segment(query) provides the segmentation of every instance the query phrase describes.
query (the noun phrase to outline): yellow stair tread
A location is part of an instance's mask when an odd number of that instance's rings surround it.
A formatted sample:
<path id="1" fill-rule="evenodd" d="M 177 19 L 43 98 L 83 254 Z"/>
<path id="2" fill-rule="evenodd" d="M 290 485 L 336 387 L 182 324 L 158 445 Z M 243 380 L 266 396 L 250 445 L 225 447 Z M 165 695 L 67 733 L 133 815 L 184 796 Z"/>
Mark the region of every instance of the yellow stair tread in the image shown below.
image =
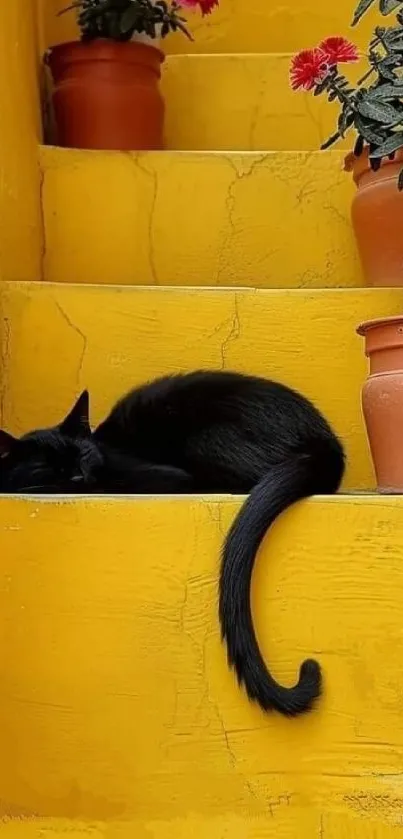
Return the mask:
<path id="1" fill-rule="evenodd" d="M 273 839 L 273 817 L 277 834 L 282 839 L 311 839 L 322 835 L 329 839 L 398 839 L 402 835 L 399 823 L 392 822 L 398 818 L 390 808 L 387 815 L 388 820 L 374 817 L 370 811 L 363 817 L 346 813 L 302 809 L 296 806 L 286 809 L 281 805 L 288 800 L 288 795 L 268 799 L 268 807 L 265 815 L 258 817 L 249 815 L 242 817 L 235 815 L 230 811 L 222 815 L 195 814 L 193 810 L 181 818 L 163 820 L 158 818 L 158 804 L 153 806 L 151 816 L 144 819 L 101 821 L 97 820 L 38 818 L 21 818 L 7 819 L 0 823 L 0 836 L 4 839 L 65 839 L 103 839 L 185 839 L 226 839 L 228 832 L 232 839 Z M 353 801 L 360 801 L 360 806 L 370 808 L 373 797 L 360 794 Z M 400 806 L 398 799 L 396 809 Z"/>
<path id="2" fill-rule="evenodd" d="M 345 487 L 369 490 L 374 484 L 360 404 L 360 390 L 366 376 L 367 366 L 362 339 L 354 332 L 360 320 L 401 313 L 401 293 L 399 289 L 323 290 L 280 290 L 169 288 L 4 283 L 0 285 L 0 306 L 5 327 L 2 336 L 2 420 L 10 431 L 17 433 L 59 421 L 81 388 L 89 387 L 92 394 L 93 422 L 100 420 L 118 397 L 137 384 L 165 373 L 202 368 L 233 369 L 277 379 L 297 389 L 313 400 L 328 418 L 346 444 L 348 464 Z"/>
<path id="3" fill-rule="evenodd" d="M 314 713 L 295 720 L 265 715 L 246 700 L 228 669 L 217 623 L 217 579 L 220 544 L 243 499 L 207 497 L 115 499 L 0 499 L 0 631 L 2 760 L 0 764 L 0 796 L 3 815 L 43 815 L 89 822 L 89 836 L 110 836 L 96 821 L 111 821 L 111 837 L 130 837 L 124 820 L 138 823 L 140 836 L 185 837 L 185 821 L 197 837 L 222 837 L 229 824 L 236 839 L 269 837 L 275 824 L 281 837 L 313 839 L 322 823 L 329 836 L 390 837 L 399 823 L 403 797 L 400 783 L 403 743 L 400 721 L 403 674 L 403 638 L 401 624 L 401 596 L 403 580 L 403 497 L 342 496 L 304 501 L 283 514 L 266 538 L 258 559 L 253 587 L 253 609 L 261 648 L 278 680 L 291 685 L 300 663 L 307 654 L 320 659 L 325 675 L 325 692 Z M 36 839 L 35 822 L 4 824 L 6 839 Z M 50 836 L 58 836 L 58 822 L 50 822 Z M 80 822 L 70 828 L 81 838 Z"/>
<path id="4" fill-rule="evenodd" d="M 48 281 L 194 286 L 309 287 L 359 286 L 363 283 L 351 227 L 350 207 L 354 189 L 351 177 L 343 171 L 344 152 L 242 152 L 160 152 L 138 153 L 89 152 L 43 147 L 41 151 L 42 195 L 45 230 L 44 277 Z"/>

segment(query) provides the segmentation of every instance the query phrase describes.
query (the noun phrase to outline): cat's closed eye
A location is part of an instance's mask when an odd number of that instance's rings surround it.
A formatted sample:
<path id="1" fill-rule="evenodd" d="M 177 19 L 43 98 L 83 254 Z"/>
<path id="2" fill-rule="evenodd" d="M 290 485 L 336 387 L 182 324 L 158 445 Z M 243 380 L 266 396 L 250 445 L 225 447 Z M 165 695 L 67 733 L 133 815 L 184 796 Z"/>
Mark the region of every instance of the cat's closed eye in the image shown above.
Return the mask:
<path id="1" fill-rule="evenodd" d="M 84 481 L 84 477 L 82 473 L 76 473 L 72 475 L 71 478 L 72 483 L 81 483 Z"/>

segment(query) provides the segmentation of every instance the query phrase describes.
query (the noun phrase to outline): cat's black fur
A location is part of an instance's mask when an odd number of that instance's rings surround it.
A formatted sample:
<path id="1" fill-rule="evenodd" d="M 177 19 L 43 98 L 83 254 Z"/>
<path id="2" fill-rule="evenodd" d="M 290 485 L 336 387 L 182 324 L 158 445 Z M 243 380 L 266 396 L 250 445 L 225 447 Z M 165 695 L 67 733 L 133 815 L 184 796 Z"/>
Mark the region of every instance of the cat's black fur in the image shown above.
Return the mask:
<path id="1" fill-rule="evenodd" d="M 309 659 L 301 665 L 298 683 L 292 689 L 279 685 L 269 673 L 258 646 L 253 626 L 250 601 L 250 586 L 255 555 L 268 528 L 279 514 L 291 504 L 311 494 L 336 492 L 344 472 L 343 448 L 324 418 L 308 400 L 281 384 L 234 372 L 200 372 L 162 378 L 136 389 L 118 402 L 104 422 L 92 434 L 89 422 L 88 392 L 84 392 L 66 419 L 54 428 L 33 432 L 18 439 L 0 431 L 0 492 L 189 493 L 250 493 L 231 528 L 223 549 L 220 582 L 219 613 L 222 635 L 227 645 L 228 659 L 249 696 L 265 710 L 274 709 L 291 716 L 308 710 L 320 693 L 321 677 L 319 664 Z"/>

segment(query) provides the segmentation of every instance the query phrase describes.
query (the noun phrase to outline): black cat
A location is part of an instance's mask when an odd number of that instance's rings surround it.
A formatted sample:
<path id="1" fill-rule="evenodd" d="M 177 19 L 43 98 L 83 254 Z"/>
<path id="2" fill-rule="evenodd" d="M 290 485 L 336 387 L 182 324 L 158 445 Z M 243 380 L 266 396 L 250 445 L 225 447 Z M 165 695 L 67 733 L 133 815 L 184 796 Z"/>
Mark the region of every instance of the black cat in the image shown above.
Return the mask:
<path id="1" fill-rule="evenodd" d="M 231 528 L 223 549 L 220 582 L 219 611 L 222 635 L 226 642 L 229 662 L 250 698 L 266 710 L 273 708 L 291 717 L 309 709 L 321 691 L 321 671 L 316 661 L 308 660 L 301 665 L 298 683 L 292 689 L 281 686 L 270 675 L 259 650 L 253 626 L 250 602 L 250 589 L 254 558 L 267 529 L 282 511 L 298 500 L 315 493 L 330 494 L 337 491 L 344 471 L 343 448 L 326 421 L 308 400 L 281 384 L 235 373 L 199 371 L 188 374 L 164 377 L 134 390 L 117 403 L 105 421 L 92 434 L 89 422 L 88 392 L 84 392 L 66 419 L 54 428 L 31 432 L 18 439 L 0 430 L 0 492 L 75 493 L 250 493 Z"/>

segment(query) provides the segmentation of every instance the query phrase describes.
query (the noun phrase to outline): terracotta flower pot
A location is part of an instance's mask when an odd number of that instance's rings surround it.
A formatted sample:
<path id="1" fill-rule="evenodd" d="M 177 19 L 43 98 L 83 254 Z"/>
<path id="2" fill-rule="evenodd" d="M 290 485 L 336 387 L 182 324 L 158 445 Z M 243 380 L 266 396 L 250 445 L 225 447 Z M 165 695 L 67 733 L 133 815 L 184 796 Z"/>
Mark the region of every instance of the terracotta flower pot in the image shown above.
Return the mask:
<path id="1" fill-rule="evenodd" d="M 403 316 L 369 321 L 360 325 L 357 333 L 365 337 L 365 351 L 370 361 L 370 372 L 362 392 L 362 406 L 377 479 L 378 491 L 384 493 L 403 493 Z"/>
<path id="2" fill-rule="evenodd" d="M 346 158 L 345 167 L 347 171 L 352 171 L 357 189 L 352 205 L 352 220 L 365 279 L 369 286 L 403 286 L 403 193 L 398 191 L 397 182 L 403 159 L 403 152 L 399 151 L 393 161 L 383 160 L 381 166 L 376 173 L 370 169 L 367 151 L 357 158 L 352 153 Z"/>
<path id="3" fill-rule="evenodd" d="M 161 149 L 163 145 L 164 102 L 159 90 L 160 67 L 164 59 L 163 53 L 154 47 L 141 43 L 112 41 L 101 39 L 89 42 L 71 42 L 54 47 L 49 52 L 47 59 L 54 81 L 53 105 L 55 117 L 58 144 L 66 147 L 87 149 L 138 150 Z"/>

